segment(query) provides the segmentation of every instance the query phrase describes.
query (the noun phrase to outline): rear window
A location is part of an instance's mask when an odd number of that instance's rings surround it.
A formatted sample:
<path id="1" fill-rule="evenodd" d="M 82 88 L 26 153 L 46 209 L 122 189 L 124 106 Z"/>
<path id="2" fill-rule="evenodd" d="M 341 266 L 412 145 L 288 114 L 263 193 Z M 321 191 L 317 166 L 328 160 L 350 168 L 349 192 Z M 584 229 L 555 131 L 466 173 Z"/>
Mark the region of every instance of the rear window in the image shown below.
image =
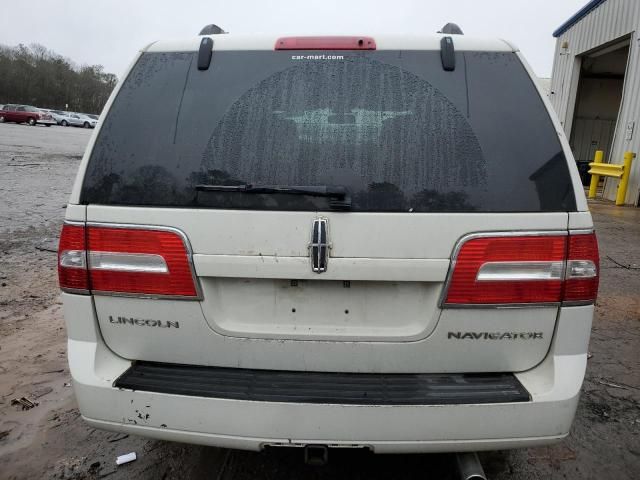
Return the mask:
<path id="1" fill-rule="evenodd" d="M 298 52 L 294 51 L 215 51 L 208 71 L 197 70 L 197 53 L 144 53 L 129 74 L 103 122 L 87 167 L 81 197 L 82 203 L 237 209 L 300 210 L 331 210 L 331 199 L 316 196 L 224 191 L 200 191 L 198 185 L 311 186 L 339 186 L 349 193 L 352 211 L 427 212 L 526 212 L 575 210 L 575 200 L 566 161 L 550 118 L 529 76 L 514 53 L 456 52 L 456 71 L 443 71 L 439 51 Z"/>

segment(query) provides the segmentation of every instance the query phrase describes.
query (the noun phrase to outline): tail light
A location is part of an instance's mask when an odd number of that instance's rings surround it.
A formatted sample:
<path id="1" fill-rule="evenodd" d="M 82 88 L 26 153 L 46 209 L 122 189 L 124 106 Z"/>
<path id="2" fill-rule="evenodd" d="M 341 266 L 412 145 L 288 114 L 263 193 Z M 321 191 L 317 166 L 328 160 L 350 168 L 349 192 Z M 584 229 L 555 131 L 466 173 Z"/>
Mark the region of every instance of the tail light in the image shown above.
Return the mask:
<path id="1" fill-rule="evenodd" d="M 589 234 L 570 235 L 568 245 L 568 255 L 565 282 L 564 296 L 563 300 L 567 302 L 594 302 L 597 296 L 599 280 L 599 256 L 597 239 L 594 233 Z"/>
<path id="2" fill-rule="evenodd" d="M 199 298 L 193 271 L 190 252 L 186 240 L 181 232 L 171 229 L 150 227 L 146 228 L 132 228 L 116 226 L 83 226 L 72 224 L 65 224 L 62 231 L 58 255 L 58 265 L 60 286 L 63 290 L 78 293 L 103 293 L 129 295 L 158 296 L 169 296 L 185 298 Z"/>
<path id="3" fill-rule="evenodd" d="M 65 223 L 63 226 L 58 249 L 58 273 L 60 286 L 63 290 L 78 293 L 88 293 L 89 287 L 86 254 L 86 248 L 85 229 L 84 225 L 69 224 Z"/>
<path id="4" fill-rule="evenodd" d="M 563 234 L 492 235 L 470 236 L 457 247 L 446 287 L 443 306 L 541 304 L 566 302 L 593 303 L 597 295 L 599 260 L 596 238 L 594 232 L 582 233 Z"/>

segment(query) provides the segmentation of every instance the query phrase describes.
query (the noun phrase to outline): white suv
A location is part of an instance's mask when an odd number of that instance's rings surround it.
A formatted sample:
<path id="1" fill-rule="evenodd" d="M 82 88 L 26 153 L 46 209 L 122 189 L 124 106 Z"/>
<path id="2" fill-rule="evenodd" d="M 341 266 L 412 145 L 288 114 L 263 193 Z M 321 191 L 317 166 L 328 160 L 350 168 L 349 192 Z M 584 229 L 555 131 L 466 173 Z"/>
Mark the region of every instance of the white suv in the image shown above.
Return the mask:
<path id="1" fill-rule="evenodd" d="M 506 41 L 461 36 L 277 37 L 226 34 L 155 43 L 142 50 L 111 97 L 84 156 L 68 206 L 59 249 L 59 273 L 67 323 L 69 362 L 81 415 L 91 426 L 163 439 L 245 449 L 284 446 L 366 447 L 376 452 L 470 451 L 543 445 L 564 438 L 570 430 L 584 374 L 599 270 L 597 244 L 576 166 L 563 131 L 521 54 Z"/>

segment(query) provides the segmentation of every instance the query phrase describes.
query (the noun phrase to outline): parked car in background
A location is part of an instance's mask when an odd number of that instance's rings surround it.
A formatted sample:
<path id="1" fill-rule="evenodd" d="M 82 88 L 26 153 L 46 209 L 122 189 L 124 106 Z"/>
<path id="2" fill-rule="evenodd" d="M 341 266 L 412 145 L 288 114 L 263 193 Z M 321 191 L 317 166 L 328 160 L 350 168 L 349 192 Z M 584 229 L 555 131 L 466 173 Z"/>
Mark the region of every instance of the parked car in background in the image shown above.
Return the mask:
<path id="1" fill-rule="evenodd" d="M 27 105 L 7 104 L 9 105 L 4 105 L 0 111 L 0 123 L 6 122 L 27 123 L 32 126 L 38 124 L 42 124 L 48 127 L 57 123 L 50 114 L 32 106 Z"/>
<path id="2" fill-rule="evenodd" d="M 97 121 L 99 118 L 99 116 L 94 114 L 87 114 L 85 115 Z"/>
<path id="3" fill-rule="evenodd" d="M 89 122 L 89 128 L 95 128 L 97 124 L 97 119 L 94 118 L 87 114 L 79 113 L 76 114 L 83 120 Z M 85 123 L 83 121 L 83 125 L 86 129 L 87 128 Z"/>
<path id="4" fill-rule="evenodd" d="M 64 126 L 68 126 L 69 124 L 69 118 L 71 114 L 71 113 L 58 110 L 51 110 L 50 113 L 58 125 Z"/>
<path id="5" fill-rule="evenodd" d="M 69 112 L 64 111 L 54 110 L 51 114 L 59 125 L 64 126 L 73 126 L 87 128 L 95 128 L 97 121 L 84 114 Z"/>

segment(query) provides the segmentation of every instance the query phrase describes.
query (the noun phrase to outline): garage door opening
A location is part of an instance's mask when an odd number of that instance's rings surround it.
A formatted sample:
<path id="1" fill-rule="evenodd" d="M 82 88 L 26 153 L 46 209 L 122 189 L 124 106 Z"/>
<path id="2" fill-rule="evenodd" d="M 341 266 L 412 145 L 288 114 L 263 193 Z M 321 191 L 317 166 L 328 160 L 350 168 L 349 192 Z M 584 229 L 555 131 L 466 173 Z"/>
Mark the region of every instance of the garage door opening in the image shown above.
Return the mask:
<path id="1" fill-rule="evenodd" d="M 629 52 L 630 40 L 626 39 L 612 45 L 589 52 L 582 56 L 580 75 L 570 139 L 570 144 L 578 165 L 583 185 L 588 185 L 591 177 L 587 172 L 589 168 L 588 163 L 593 161 L 595 150 L 603 150 L 605 154 L 605 162 L 612 162 L 611 152 L 617 120 L 620 108 Z"/>

